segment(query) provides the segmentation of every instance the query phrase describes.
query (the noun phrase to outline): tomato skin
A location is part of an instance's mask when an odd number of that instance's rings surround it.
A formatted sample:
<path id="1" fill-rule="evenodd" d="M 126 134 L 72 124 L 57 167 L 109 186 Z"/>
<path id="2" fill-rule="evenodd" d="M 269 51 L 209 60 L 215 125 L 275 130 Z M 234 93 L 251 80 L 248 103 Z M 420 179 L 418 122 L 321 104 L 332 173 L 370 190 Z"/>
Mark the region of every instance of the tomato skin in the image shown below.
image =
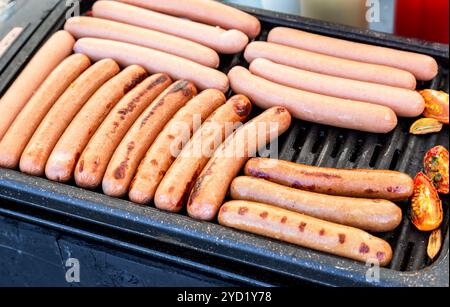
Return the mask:
<path id="1" fill-rule="evenodd" d="M 436 146 L 428 151 L 424 158 L 424 165 L 425 173 L 428 177 L 433 183 L 437 189 L 439 193 L 445 194 L 449 194 L 449 152 L 445 147 L 441 146 Z"/>
<path id="2" fill-rule="evenodd" d="M 414 179 L 414 191 L 412 199 L 411 221 L 420 231 L 432 231 L 438 228 L 441 224 L 443 220 L 443 214 L 442 203 L 439 197 L 439 194 L 429 178 L 424 173 L 420 172 Z"/>
<path id="3" fill-rule="evenodd" d="M 428 118 L 433 118 L 438 120 L 445 124 L 449 124 L 449 95 L 443 91 L 429 90 L 423 90 L 419 92 L 425 100 L 425 110 L 423 115 Z"/>

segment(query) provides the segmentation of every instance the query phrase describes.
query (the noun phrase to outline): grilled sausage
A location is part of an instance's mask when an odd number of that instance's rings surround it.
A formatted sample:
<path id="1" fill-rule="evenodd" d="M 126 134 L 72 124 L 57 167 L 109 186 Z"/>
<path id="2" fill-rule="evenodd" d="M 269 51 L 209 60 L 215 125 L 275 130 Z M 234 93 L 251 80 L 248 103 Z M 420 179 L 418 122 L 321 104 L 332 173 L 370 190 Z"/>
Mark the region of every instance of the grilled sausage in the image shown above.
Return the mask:
<path id="1" fill-rule="evenodd" d="M 75 180 L 77 185 L 81 187 L 93 189 L 98 187 L 101 183 L 108 164 L 115 150 L 129 129 L 135 121 L 157 96 L 161 94 L 172 82 L 169 76 L 165 74 L 155 74 L 146 79 L 132 90 L 119 101 L 98 129 L 84 150 L 79 160 L 75 169 Z"/>
<path id="2" fill-rule="evenodd" d="M 386 241 L 373 236 L 366 232 L 358 229 L 328 222 L 298 213 L 268 205 L 253 202 L 243 201 L 231 201 L 223 205 L 220 210 L 218 219 L 220 224 L 226 226 L 305 247 L 363 262 L 379 263 L 380 266 L 385 266 L 389 264 L 392 258 L 392 249 Z"/>
<path id="3" fill-rule="evenodd" d="M 298 189 L 319 193 L 340 196 L 357 197 L 381 199 L 385 199 L 393 201 L 403 201 L 408 199 L 412 195 L 414 186 L 412 178 L 405 174 L 396 171 L 378 170 L 357 170 L 325 168 L 309 166 L 285 161 L 259 158 L 249 160 L 244 170 L 246 175 L 265 179 L 280 184 Z"/>
<path id="4" fill-rule="evenodd" d="M 417 91 L 377 84 L 324 75 L 306 71 L 275 63 L 265 59 L 260 58 L 254 60 L 250 66 L 249 70 L 255 75 L 279 84 L 318 94 L 345 99 L 360 101 L 381 105 L 391 108 L 398 116 L 409 117 L 416 117 L 422 114 L 425 107 L 425 103 L 423 98 Z"/>
<path id="5" fill-rule="evenodd" d="M 405 70 L 413 73 L 418 80 L 424 81 L 428 81 L 434 78 L 438 72 L 438 65 L 435 59 L 430 56 L 383 47 L 370 45 L 348 41 L 315 34 L 289 28 L 277 27 L 270 31 L 268 38 L 269 42 L 276 43 L 301 49 L 328 55 L 357 61 L 390 66 Z"/>
<path id="6" fill-rule="evenodd" d="M 31 60 L 0 100 L 0 112 L 1 116 L 0 125 L 0 142 L 8 129 L 22 109 L 54 69 L 67 57 L 72 53 L 73 46 L 75 42 L 74 38 L 66 31 L 59 31 L 54 34 L 41 48 Z"/>
<path id="7" fill-rule="evenodd" d="M 150 48 L 182 57 L 206 66 L 214 68 L 218 68 L 220 60 L 217 52 L 209 48 L 194 42 L 174 36 L 138 27 L 112 21 L 97 18 L 87 17 L 73 17 L 66 21 L 65 30 L 69 32 L 77 38 L 90 37 L 124 42 Z"/>
<path id="8" fill-rule="evenodd" d="M 243 51 L 249 41 L 248 37 L 240 31 L 236 30 L 225 30 L 215 27 L 155 12 L 126 4 L 110 1 L 97 1 L 93 7 L 93 15 L 99 18 L 108 19 L 141 27 L 169 34 L 189 40 L 211 48 L 220 53 L 225 54 L 235 54 Z"/>
<path id="9" fill-rule="evenodd" d="M 78 54 L 70 56 L 58 65 L 56 69 L 49 75 L 14 121 L 0 143 L 0 167 L 11 168 L 17 168 L 22 154 L 29 141 L 43 119 L 53 105 L 79 75 L 90 66 L 90 60 L 84 55 Z"/>
<path id="10" fill-rule="evenodd" d="M 159 72 L 166 73 L 175 79 L 185 79 L 193 82 L 201 89 L 214 88 L 226 92 L 229 87 L 229 82 L 227 76 L 223 73 L 219 71 L 179 57 L 151 49 L 126 43 L 118 42 L 107 40 L 88 38 L 82 38 L 76 42 L 74 49 L 78 53 L 83 53 L 87 55 L 95 61 L 105 58 L 112 58 L 122 65 L 127 66 L 134 64 L 140 65 L 145 68 L 151 73 L 157 73 Z"/>
<path id="11" fill-rule="evenodd" d="M 179 212 L 187 201 L 193 185 L 214 152 L 228 136 L 232 133 L 235 126 L 246 120 L 250 114 L 252 107 L 250 101 L 245 96 L 237 95 L 231 98 L 227 103 L 219 108 L 208 118 L 200 129 L 196 133 L 177 158 L 170 168 L 161 182 L 155 194 L 155 206 L 160 209 L 172 212 Z"/>
<path id="12" fill-rule="evenodd" d="M 395 113 L 390 109 L 386 107 L 362 102 L 352 101 L 316 94 L 295 89 L 280 85 L 256 76 L 252 74 L 246 69 L 242 67 L 234 67 L 228 74 L 232 88 L 234 92 L 246 95 L 257 105 L 264 109 L 278 105 L 286 107 L 295 117 L 307 121 L 339 127 L 377 133 L 386 133 L 391 131 L 397 126 L 397 118 Z"/>
<path id="13" fill-rule="evenodd" d="M 129 186 L 138 167 L 145 154 L 166 124 L 168 123 L 175 113 L 197 94 L 197 90 L 193 84 L 187 81 L 182 80 L 175 83 L 164 91 L 143 113 L 128 132 L 114 153 L 106 171 L 102 184 L 104 193 L 110 196 L 121 197 L 127 194 Z M 157 176 L 156 173 L 151 175 Z"/>
<path id="14" fill-rule="evenodd" d="M 107 82 L 92 96 L 79 113 L 75 117 L 59 140 L 50 156 L 46 165 L 46 176 L 51 180 L 62 182 L 66 182 L 72 179 L 73 173 L 78 159 L 92 136 L 111 110 L 118 102 L 126 94 L 147 77 L 147 72 L 140 66 L 134 65 L 128 67 L 116 76 Z"/>
<path id="15" fill-rule="evenodd" d="M 223 145 L 216 151 L 198 178 L 191 193 L 188 203 L 188 212 L 191 217 L 202 220 L 210 220 L 214 219 L 225 197 L 231 183 L 244 165 L 248 158 L 255 155 L 258 150 L 275 139 L 289 128 L 291 121 L 291 117 L 288 111 L 282 107 L 275 107 L 266 111 L 239 129 L 225 141 Z"/>
<path id="16" fill-rule="evenodd" d="M 21 157 L 20 164 L 20 170 L 25 173 L 36 176 L 43 176 L 45 172 L 45 166 L 51 153 L 59 139 L 75 116 L 92 95 L 107 81 L 117 74 L 120 70 L 119 66 L 113 60 L 105 59 L 94 64 L 79 77 L 72 84 L 53 106 L 44 118 L 25 149 Z"/>
<path id="17" fill-rule="evenodd" d="M 208 90 L 203 92 L 188 103 L 184 108 L 179 111 L 163 130 L 149 150 L 140 164 L 132 183 L 129 194 L 129 198 L 134 202 L 142 204 L 147 204 L 153 200 L 156 190 L 165 174 L 184 146 L 189 140 L 192 134 L 210 114 L 226 101 L 225 97 L 220 91 L 214 90 Z"/>
<path id="18" fill-rule="evenodd" d="M 183 0 L 167 0 L 163 1 L 153 0 L 118 0 L 118 1 L 173 15 L 208 24 L 214 26 L 218 26 L 225 29 L 236 29 L 245 33 L 251 38 L 258 36 L 261 30 L 261 24 L 257 18 L 244 12 L 230 6 L 219 3 L 220 2 L 205 0 L 191 0 L 187 2 Z"/>
<path id="19" fill-rule="evenodd" d="M 386 232 L 391 231 L 398 227 L 402 220 L 402 212 L 400 208 L 392 202 L 385 200 L 354 198 L 327 195 L 303 191 L 287 187 L 264 180 L 251 177 L 238 177 L 232 182 L 230 190 L 232 199 L 251 201 L 263 203 L 293 211 L 328 221 L 374 232 Z"/>
<path id="20" fill-rule="evenodd" d="M 417 83 L 415 77 L 409 72 L 395 68 L 386 66 L 359 62 L 330 56 L 294 48 L 272 43 L 258 41 L 248 45 L 245 51 L 245 58 L 250 63 L 257 58 L 264 58 L 277 63 L 309 71 L 338 77 L 381 84 L 414 90 Z"/>

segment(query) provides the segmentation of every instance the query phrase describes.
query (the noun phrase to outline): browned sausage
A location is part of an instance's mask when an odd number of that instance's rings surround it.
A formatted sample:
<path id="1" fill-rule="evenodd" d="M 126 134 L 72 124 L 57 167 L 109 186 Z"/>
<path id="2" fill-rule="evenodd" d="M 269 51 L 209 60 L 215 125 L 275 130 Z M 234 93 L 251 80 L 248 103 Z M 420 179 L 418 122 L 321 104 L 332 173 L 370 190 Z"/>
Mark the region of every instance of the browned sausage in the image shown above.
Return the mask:
<path id="1" fill-rule="evenodd" d="M 175 212 L 179 212 L 187 201 L 193 185 L 214 152 L 221 144 L 233 131 L 236 125 L 244 122 L 251 112 L 252 106 L 249 100 L 245 96 L 237 95 L 231 98 L 226 104 L 222 106 L 213 113 L 185 147 L 170 168 L 161 182 L 156 192 L 154 201 L 157 208 L 168 211 Z"/>
<path id="2" fill-rule="evenodd" d="M 85 55 L 77 54 L 69 57 L 62 62 L 47 78 L 16 118 L 4 136 L 0 143 L 0 167 L 11 168 L 17 168 L 23 151 L 37 128 L 50 109 L 59 98 L 79 75 L 90 66 L 90 61 Z"/>
<path id="3" fill-rule="evenodd" d="M 359 170 L 324 168 L 309 166 L 285 161 L 259 158 L 249 160 L 244 170 L 246 175 L 264 179 L 287 186 L 308 191 L 339 196 L 357 197 L 383 199 L 394 201 L 401 201 L 406 200 L 413 194 L 413 180 L 406 174 L 394 171 L 380 170 Z"/>
<path id="4" fill-rule="evenodd" d="M 118 64 L 110 59 L 105 59 L 94 64 L 88 69 L 78 78 L 73 83 L 58 100 L 50 110 L 41 123 L 22 154 L 20 162 L 20 170 L 25 173 L 36 176 L 43 176 L 45 172 L 45 166 L 51 153 L 59 139 L 75 116 L 92 95 L 107 81 L 120 71 Z"/>
<path id="5" fill-rule="evenodd" d="M 147 73 L 141 66 L 133 65 L 128 67 L 101 87 L 90 99 L 70 124 L 61 137 L 50 156 L 46 166 L 46 175 L 50 180 L 66 182 L 72 179 L 74 170 L 79 157 L 93 135 L 111 110 L 119 101 L 126 94 L 147 77 Z"/>
<path id="6" fill-rule="evenodd" d="M 71 54 L 75 40 L 67 31 L 58 31 L 46 42 L 31 60 L 0 100 L 0 112 L 1 116 L 0 125 L 0 141 L 14 120 L 26 104 L 54 69 L 67 57 Z"/>
<path id="7" fill-rule="evenodd" d="M 386 200 L 354 198 L 327 195 L 304 191 L 299 190 L 284 186 L 261 179 L 250 177 L 238 177 L 232 182 L 230 190 L 232 198 L 238 200 L 244 200 L 264 203 L 332 222 L 362 229 L 373 232 L 386 232 L 394 230 L 402 222 L 402 210 L 395 204 Z"/>
<path id="8" fill-rule="evenodd" d="M 165 74 L 155 74 L 146 79 L 138 85 L 120 100 L 107 117 L 87 145 L 80 158 L 75 169 L 75 182 L 81 187 L 94 189 L 98 187 L 101 183 L 108 164 L 112 155 L 124 136 L 135 121 L 157 96 L 161 94 L 172 82 L 169 76 Z"/>
<path id="9" fill-rule="evenodd" d="M 273 107 L 260 115 L 239 129 L 225 141 L 223 145 L 216 151 L 198 178 L 191 193 L 188 203 L 188 212 L 191 217 L 202 220 L 211 220 L 215 218 L 232 181 L 237 175 L 244 165 L 248 158 L 254 156 L 258 150 L 275 139 L 289 128 L 291 121 L 291 117 L 288 111 L 282 107 Z"/>
<path id="10" fill-rule="evenodd" d="M 379 263 L 380 266 L 385 266 L 389 264 L 392 258 L 392 249 L 387 242 L 358 229 L 328 222 L 298 213 L 268 205 L 253 202 L 243 201 L 231 201 L 223 205 L 219 213 L 219 224 L 253 233 L 324 252 L 364 262 Z"/>
<path id="11" fill-rule="evenodd" d="M 173 118 L 166 126 L 149 150 L 140 164 L 131 186 L 129 194 L 130 199 L 136 203 L 147 204 L 152 200 L 159 185 L 165 174 L 184 146 L 189 140 L 194 130 L 197 130 L 203 121 L 215 110 L 227 100 L 221 91 L 213 90 L 206 90 L 192 100 L 182 109 Z"/>
<path id="12" fill-rule="evenodd" d="M 102 184 L 104 193 L 110 196 L 121 197 L 126 194 L 140 162 L 149 148 L 165 126 L 179 109 L 183 107 L 188 101 L 198 93 L 193 83 L 183 80 L 175 83 L 164 91 L 143 113 L 130 129 L 114 153 L 106 171 Z M 151 174 L 157 176 L 157 174 Z"/>

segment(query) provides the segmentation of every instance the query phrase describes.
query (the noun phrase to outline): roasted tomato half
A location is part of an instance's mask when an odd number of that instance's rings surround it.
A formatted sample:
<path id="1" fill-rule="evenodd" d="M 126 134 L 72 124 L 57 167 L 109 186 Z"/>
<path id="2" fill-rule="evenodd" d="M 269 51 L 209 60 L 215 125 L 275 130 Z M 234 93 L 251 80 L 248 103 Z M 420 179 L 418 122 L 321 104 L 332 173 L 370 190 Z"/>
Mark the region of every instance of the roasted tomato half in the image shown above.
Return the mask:
<path id="1" fill-rule="evenodd" d="M 441 225 L 443 218 L 443 214 L 442 203 L 439 197 L 439 194 L 429 178 L 424 173 L 420 172 L 414 179 L 414 191 L 412 201 L 411 219 L 414 225 L 421 231 L 432 231 L 436 229 Z"/>
<path id="2" fill-rule="evenodd" d="M 425 106 L 424 116 L 428 118 L 433 118 L 438 120 L 446 124 L 449 124 L 449 95 L 443 91 L 429 90 L 423 90 L 419 92 L 424 98 L 426 107 Z"/>
<path id="3" fill-rule="evenodd" d="M 424 165 L 425 173 L 429 179 L 433 182 L 439 193 L 445 194 L 449 194 L 449 152 L 445 147 L 441 146 L 436 146 L 428 151 L 424 159 Z"/>

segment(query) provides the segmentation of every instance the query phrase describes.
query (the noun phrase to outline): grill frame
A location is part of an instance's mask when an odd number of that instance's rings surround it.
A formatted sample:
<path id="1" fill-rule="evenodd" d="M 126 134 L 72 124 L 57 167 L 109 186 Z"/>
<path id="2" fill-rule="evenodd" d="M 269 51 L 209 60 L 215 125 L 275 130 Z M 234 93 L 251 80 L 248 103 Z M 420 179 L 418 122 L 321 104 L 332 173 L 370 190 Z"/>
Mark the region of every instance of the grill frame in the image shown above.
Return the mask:
<path id="1" fill-rule="evenodd" d="M 144 240 L 152 240 L 183 249 L 196 251 L 200 254 L 242 266 L 242 273 L 249 268 L 291 279 L 326 285 L 353 286 L 374 286 L 448 285 L 448 255 L 449 245 L 448 222 L 448 197 L 444 198 L 446 217 L 443 227 L 445 237 L 442 252 L 437 261 L 423 269 L 421 261 L 411 261 L 410 268 L 420 268 L 407 272 L 381 268 L 379 284 L 368 283 L 365 278 L 368 267 L 353 261 L 317 252 L 223 227 L 217 224 L 198 222 L 185 216 L 166 213 L 152 208 L 137 206 L 125 200 L 114 199 L 101 194 L 24 175 L 15 171 L 0 169 L 0 197 L 40 211 L 71 219 L 83 221 L 87 225 L 96 225 L 133 235 Z M 380 136 L 296 122 L 282 138 L 281 159 L 292 160 L 295 156 L 299 162 L 317 162 L 322 166 L 357 167 L 364 166 L 375 143 L 382 146 L 385 139 L 391 139 L 391 145 L 404 144 L 412 154 L 404 158 L 396 168 L 414 175 L 422 163 L 417 158 L 423 155 L 427 149 L 439 143 L 448 146 L 448 129 L 439 135 L 420 137 L 407 136 L 408 121 L 402 120 L 395 132 L 386 136 Z M 236 6 L 260 18 L 264 29 L 271 25 L 282 25 L 353 40 L 425 53 L 436 57 L 443 67 L 448 67 L 448 46 L 414 40 L 307 19 L 300 17 L 245 7 Z M 45 38 L 62 27 L 66 8 L 64 3 L 56 6 L 35 31 L 33 36 L 17 54 L 1 74 L 0 93 L 4 91 Z M 424 234 L 413 231 L 404 208 L 405 220 L 397 231 L 402 237 L 410 240 L 398 240 L 394 253 L 393 269 L 402 267 L 411 240 L 420 243 L 421 257 L 425 257 L 424 250 Z M 335 152 L 334 140 L 344 140 L 343 134 L 349 136 L 350 142 L 361 143 L 361 151 L 353 154 L 357 159 L 352 166 L 339 159 L 326 159 L 325 153 Z M 391 165 L 388 158 L 395 155 L 398 148 L 390 146 L 378 152 L 385 158 L 376 161 L 374 167 L 387 168 Z M 222 58 L 221 70 L 226 72 L 233 66 L 243 63 L 242 54 Z M 10 215 L 21 209 L 10 210 L 0 203 L 0 211 Z M 363 135 L 369 136 L 368 146 L 364 146 L 364 141 L 359 141 Z M 322 154 L 305 154 L 317 148 Z M 83 11 L 92 3 L 82 1 Z M 448 68 L 446 68 L 446 90 L 448 93 Z M 420 85 L 437 87 L 441 82 Z M 317 145 L 315 135 L 324 142 Z M 302 145 L 302 135 L 309 131 Z M 385 238 L 389 240 L 392 234 L 385 234 Z M 294 145 L 302 150 L 293 150 Z M 261 38 L 268 33 L 264 30 Z M 413 154 L 413 150 L 420 151 Z"/>

